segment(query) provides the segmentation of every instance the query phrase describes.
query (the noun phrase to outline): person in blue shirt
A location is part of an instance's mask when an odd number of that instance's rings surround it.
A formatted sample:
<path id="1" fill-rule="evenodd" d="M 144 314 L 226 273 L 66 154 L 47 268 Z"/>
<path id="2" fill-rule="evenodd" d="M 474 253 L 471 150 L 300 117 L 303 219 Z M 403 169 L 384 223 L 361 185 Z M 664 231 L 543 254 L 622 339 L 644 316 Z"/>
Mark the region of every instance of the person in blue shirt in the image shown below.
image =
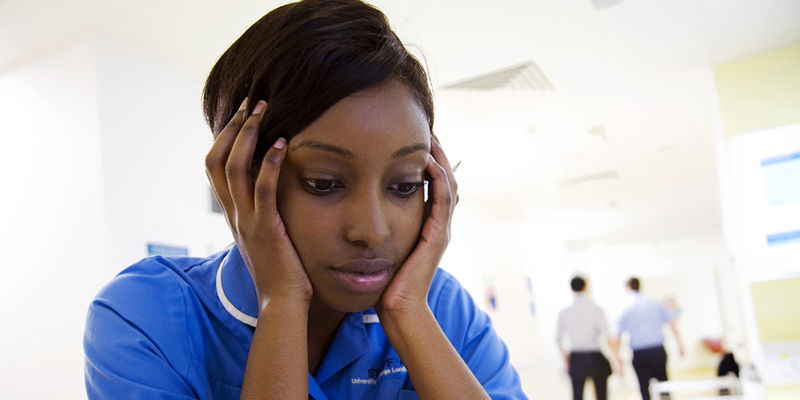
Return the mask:
<path id="1" fill-rule="evenodd" d="M 619 361 L 620 336 L 624 334 L 628 335 L 628 343 L 634 353 L 632 363 L 637 376 L 640 390 L 643 400 L 650 400 L 649 385 L 652 378 L 662 381 L 667 381 L 667 355 L 663 345 L 665 338 L 663 330 L 665 325 L 669 325 L 678 343 L 680 356 L 684 355 L 684 349 L 677 325 L 677 315 L 669 311 L 658 301 L 640 294 L 640 280 L 636 277 L 632 277 L 626 281 L 626 287 L 632 295 L 632 301 L 623 311 L 618 319 L 616 328 L 617 336 L 610 342 L 615 358 Z M 661 396 L 668 399 L 668 393 Z"/>
<path id="2" fill-rule="evenodd" d="M 204 92 L 204 112 L 216 140 L 206 156 L 206 171 L 236 243 L 210 258 L 160 257 L 147 258 L 124 270 L 102 289 L 90 306 L 84 338 L 86 387 L 90 399 L 471 399 L 524 399 L 518 375 L 510 363 L 508 350 L 484 314 L 452 276 L 437 267 L 449 240 L 451 217 L 459 196 L 452 169 L 433 130 L 433 105 L 424 68 L 406 50 L 380 11 L 358 0 L 306 0 L 278 7 L 256 22 L 221 57 L 209 75 Z"/>

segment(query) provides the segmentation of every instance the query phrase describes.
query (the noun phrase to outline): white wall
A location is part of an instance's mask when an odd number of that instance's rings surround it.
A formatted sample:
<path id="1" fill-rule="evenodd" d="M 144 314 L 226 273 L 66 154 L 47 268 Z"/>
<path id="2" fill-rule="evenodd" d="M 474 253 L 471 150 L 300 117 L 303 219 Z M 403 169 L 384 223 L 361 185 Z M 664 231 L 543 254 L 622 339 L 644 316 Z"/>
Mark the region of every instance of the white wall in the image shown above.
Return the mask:
<path id="1" fill-rule="evenodd" d="M 0 162 L 3 189 L 0 204 L 3 215 L 0 225 L 0 244 L 3 256 L 3 277 L 0 290 L 1 330 L 0 351 L 3 361 L 0 365 L 0 392 L 3 398 L 49 399 L 83 397 L 82 354 L 81 341 L 85 311 L 91 297 L 101 283 L 111 276 L 105 268 L 107 238 L 103 234 L 105 220 L 101 181 L 102 177 L 97 106 L 97 91 L 94 44 L 89 40 L 65 48 L 36 61 L 0 75 L 0 119 L 3 123 Z"/>
<path id="2" fill-rule="evenodd" d="M 98 42 L 98 62 L 97 69 L 99 109 L 103 163 L 104 193 L 107 205 L 107 232 L 110 247 L 109 268 L 120 269 L 146 255 L 146 242 L 156 242 L 189 248 L 190 255 L 201 256 L 220 250 L 233 240 L 221 215 L 210 213 L 210 191 L 204 168 L 204 157 L 212 142 L 212 136 L 201 115 L 201 92 L 206 76 L 197 76 L 133 46 L 112 35 L 104 35 Z"/>
<path id="3" fill-rule="evenodd" d="M 0 75 L 0 120 L 4 121 L 1 166 L 3 187 L 0 241 L 5 259 L 0 322 L 3 330 L 0 390 L 3 398 L 84 398 L 82 336 L 86 309 L 94 294 L 121 269 L 146 255 L 146 243 L 150 241 L 188 247 L 191 255 L 201 256 L 219 250 L 232 241 L 222 215 L 210 213 L 210 199 L 202 159 L 211 143 L 210 133 L 202 118 L 199 95 L 205 78 L 193 76 L 131 46 L 109 34 L 90 38 Z"/>

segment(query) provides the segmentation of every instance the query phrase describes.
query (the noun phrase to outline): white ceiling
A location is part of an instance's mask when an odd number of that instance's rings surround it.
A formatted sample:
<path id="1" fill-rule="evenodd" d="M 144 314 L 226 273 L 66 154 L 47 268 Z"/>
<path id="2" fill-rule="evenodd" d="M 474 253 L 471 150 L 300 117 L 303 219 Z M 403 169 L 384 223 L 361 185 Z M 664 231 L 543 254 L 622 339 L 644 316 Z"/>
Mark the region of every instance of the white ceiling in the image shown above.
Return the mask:
<path id="1" fill-rule="evenodd" d="M 465 161 L 458 175 L 463 193 L 476 205 L 491 205 L 496 217 L 531 221 L 556 228 L 563 239 L 606 241 L 665 240 L 686 235 L 720 233 L 720 216 L 713 141 L 716 102 L 709 66 L 800 41 L 800 0 L 626 0 L 608 9 L 596 10 L 590 0 L 385 0 L 373 2 L 386 13 L 400 36 L 426 58 L 437 95 L 437 128 L 454 157 Z M 277 1 L 119 0 L 111 2 L 98 0 L 6 0 L 0 2 L 0 71 L 21 67 L 54 50 L 97 33 L 112 34 L 203 79 L 219 55 L 245 29 L 267 11 L 282 3 Z M 504 91 L 488 93 L 441 89 L 447 84 L 527 61 L 535 61 L 556 89 L 546 93 Z M 576 184 L 572 182 L 599 173 L 613 178 Z"/>

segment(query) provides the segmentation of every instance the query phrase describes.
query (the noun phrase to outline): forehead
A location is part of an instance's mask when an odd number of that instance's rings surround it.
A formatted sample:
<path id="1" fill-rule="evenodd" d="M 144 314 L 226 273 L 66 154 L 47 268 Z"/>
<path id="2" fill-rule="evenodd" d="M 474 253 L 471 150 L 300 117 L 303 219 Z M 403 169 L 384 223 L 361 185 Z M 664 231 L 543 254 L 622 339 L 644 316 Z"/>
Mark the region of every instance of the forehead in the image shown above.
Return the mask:
<path id="1" fill-rule="evenodd" d="M 391 81 L 381 85 L 355 93 L 337 102 L 305 129 L 295 136 L 291 141 L 295 146 L 304 141 L 315 141 L 342 147 L 355 154 L 356 158 L 389 157 L 399 148 L 422 143 L 430 149 L 430 132 L 426 115 L 422 108 L 405 85 L 396 81 Z"/>

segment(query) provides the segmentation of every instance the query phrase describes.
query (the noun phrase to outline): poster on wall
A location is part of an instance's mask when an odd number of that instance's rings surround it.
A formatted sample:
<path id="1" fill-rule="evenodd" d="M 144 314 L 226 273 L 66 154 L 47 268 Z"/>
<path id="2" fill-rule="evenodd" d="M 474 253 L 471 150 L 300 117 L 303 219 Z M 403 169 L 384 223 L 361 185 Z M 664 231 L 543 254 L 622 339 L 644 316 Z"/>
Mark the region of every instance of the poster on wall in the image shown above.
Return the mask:
<path id="1" fill-rule="evenodd" d="M 762 159 L 760 163 L 762 168 L 765 192 L 769 205 L 773 207 L 800 203 L 800 151 Z M 788 231 L 768 233 L 766 237 L 768 246 L 781 246 L 794 243 L 800 243 L 800 229 Z"/>
<path id="2" fill-rule="evenodd" d="M 735 255 L 738 264 L 743 266 L 752 281 L 762 281 L 800 276 L 800 265 L 796 264 L 800 257 L 800 124 L 737 135 L 729 140 L 731 175 L 729 179 L 732 190 L 727 203 L 730 210 L 730 226 L 731 248 Z"/>
<path id="3" fill-rule="evenodd" d="M 760 163 L 762 167 L 765 189 L 769 204 L 773 206 L 794 203 L 800 203 L 800 151 L 793 153 L 762 159 Z"/>

